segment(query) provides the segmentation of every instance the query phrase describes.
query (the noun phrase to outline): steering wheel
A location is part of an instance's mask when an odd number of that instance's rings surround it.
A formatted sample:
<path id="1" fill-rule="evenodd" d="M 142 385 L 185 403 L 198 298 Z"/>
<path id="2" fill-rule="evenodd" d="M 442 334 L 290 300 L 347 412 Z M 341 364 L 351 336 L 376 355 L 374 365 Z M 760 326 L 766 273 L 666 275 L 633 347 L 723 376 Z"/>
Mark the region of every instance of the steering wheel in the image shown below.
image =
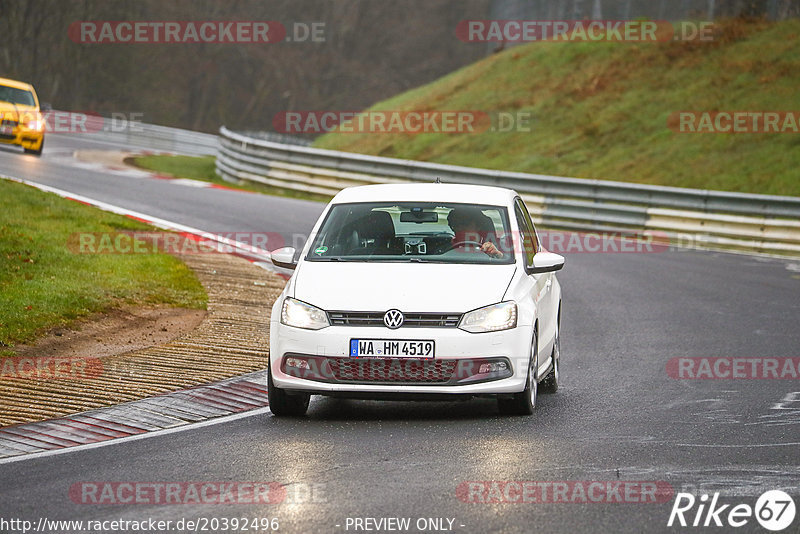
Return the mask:
<path id="1" fill-rule="evenodd" d="M 459 247 L 466 245 L 474 245 L 478 247 L 478 248 L 482 247 L 483 243 L 480 242 L 475 240 L 464 240 L 457 242 L 450 245 L 450 248 L 448 248 L 448 251 L 452 250 Z"/>

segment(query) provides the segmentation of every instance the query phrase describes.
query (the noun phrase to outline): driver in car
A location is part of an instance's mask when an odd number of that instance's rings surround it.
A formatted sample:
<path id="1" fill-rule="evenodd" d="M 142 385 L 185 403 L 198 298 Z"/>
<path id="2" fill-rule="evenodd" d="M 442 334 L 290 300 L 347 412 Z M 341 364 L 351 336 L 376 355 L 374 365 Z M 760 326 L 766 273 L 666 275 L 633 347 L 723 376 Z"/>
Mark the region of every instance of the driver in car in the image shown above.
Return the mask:
<path id="1" fill-rule="evenodd" d="M 467 245 L 475 245 L 484 253 L 494 258 L 503 258 L 504 254 L 491 241 L 487 240 L 489 234 L 494 232 L 494 226 L 490 218 L 482 213 L 477 207 L 458 207 L 451 210 L 447 218 L 448 224 L 453 231 L 452 247 L 457 248 Z"/>

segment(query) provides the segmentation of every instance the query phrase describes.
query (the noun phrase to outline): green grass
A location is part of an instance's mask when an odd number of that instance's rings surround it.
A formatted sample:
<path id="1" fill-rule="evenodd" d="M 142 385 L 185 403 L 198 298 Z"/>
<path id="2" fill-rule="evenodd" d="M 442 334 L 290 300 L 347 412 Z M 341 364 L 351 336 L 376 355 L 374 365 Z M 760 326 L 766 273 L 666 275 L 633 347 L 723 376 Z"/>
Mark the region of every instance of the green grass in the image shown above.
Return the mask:
<path id="1" fill-rule="evenodd" d="M 164 156 L 154 155 L 150 156 L 140 156 L 129 158 L 130 163 L 147 170 L 179 177 L 230 185 L 220 179 L 215 172 L 215 156 L 200 156 L 196 157 L 192 156 L 168 155 Z"/>
<path id="2" fill-rule="evenodd" d="M 167 254 L 81 254 L 72 251 L 68 245 L 77 233 L 152 230 L 150 226 L 119 215 L 109 213 L 10 181 L 0 179 L 0 308 L 0 355 L 3 348 L 31 341 L 47 329 L 66 325 L 79 318 L 123 304 L 136 305 L 160 305 L 204 309 L 207 302 L 207 294 L 194 273 L 178 259 Z"/>
<path id="3" fill-rule="evenodd" d="M 315 140 L 316 147 L 385 156 L 505 170 L 696 188 L 800 196 L 800 134 L 692 134 L 672 132 L 666 122 L 672 112 L 689 110 L 800 111 L 800 19 L 777 23 L 738 20 L 722 21 L 712 42 L 635 44 L 631 43 L 533 43 L 504 51 L 428 84 L 370 107 L 374 110 L 474 110 L 489 112 L 531 112 L 534 121 L 530 133 L 400 134 L 374 134 L 330 133 Z"/>
<path id="4" fill-rule="evenodd" d="M 152 156 L 138 156 L 129 158 L 125 161 L 146 170 L 182 178 L 188 178 L 212 183 L 241 190 L 279 196 L 324 202 L 328 202 L 332 197 L 323 195 L 247 182 L 233 183 L 227 182 L 215 174 L 215 156 L 207 156 L 150 155 Z"/>

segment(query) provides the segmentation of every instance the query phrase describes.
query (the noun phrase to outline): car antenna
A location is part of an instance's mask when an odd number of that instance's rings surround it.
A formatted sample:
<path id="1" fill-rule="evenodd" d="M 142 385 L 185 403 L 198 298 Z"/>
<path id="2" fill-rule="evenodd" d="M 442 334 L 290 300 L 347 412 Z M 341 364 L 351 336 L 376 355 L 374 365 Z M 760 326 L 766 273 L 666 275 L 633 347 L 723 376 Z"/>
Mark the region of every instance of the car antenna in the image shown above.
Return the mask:
<path id="1" fill-rule="evenodd" d="M 442 183 L 440 177 L 437 176 L 434 183 L 439 184 L 441 184 Z"/>

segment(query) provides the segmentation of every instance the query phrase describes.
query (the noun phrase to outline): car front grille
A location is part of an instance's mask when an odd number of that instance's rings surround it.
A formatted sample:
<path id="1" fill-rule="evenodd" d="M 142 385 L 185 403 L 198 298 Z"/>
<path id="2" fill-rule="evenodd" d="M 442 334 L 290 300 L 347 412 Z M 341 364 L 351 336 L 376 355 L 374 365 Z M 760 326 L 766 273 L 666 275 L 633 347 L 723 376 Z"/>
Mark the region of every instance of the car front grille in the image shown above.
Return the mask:
<path id="1" fill-rule="evenodd" d="M 0 126 L 8 128 L 8 127 L 15 128 L 18 126 L 18 122 L 6 119 L 2 119 L 4 120 L 0 120 Z M 9 133 L 2 132 L 0 135 L 0 139 L 7 140 L 12 140 L 16 138 L 16 136 L 13 132 Z"/>
<path id="2" fill-rule="evenodd" d="M 376 359 L 360 359 L 328 358 L 327 363 L 330 367 L 334 379 L 341 382 L 360 383 L 391 383 L 424 384 L 447 383 L 452 377 L 457 365 L 456 360 L 427 360 L 396 358 Z"/>
<path id="3" fill-rule="evenodd" d="M 385 326 L 383 318 L 385 312 L 362 312 L 340 311 L 327 312 L 332 326 Z M 461 314 L 429 313 L 404 313 L 404 320 L 402 327 L 432 327 L 436 328 L 445 327 L 457 327 L 461 318 Z"/>

